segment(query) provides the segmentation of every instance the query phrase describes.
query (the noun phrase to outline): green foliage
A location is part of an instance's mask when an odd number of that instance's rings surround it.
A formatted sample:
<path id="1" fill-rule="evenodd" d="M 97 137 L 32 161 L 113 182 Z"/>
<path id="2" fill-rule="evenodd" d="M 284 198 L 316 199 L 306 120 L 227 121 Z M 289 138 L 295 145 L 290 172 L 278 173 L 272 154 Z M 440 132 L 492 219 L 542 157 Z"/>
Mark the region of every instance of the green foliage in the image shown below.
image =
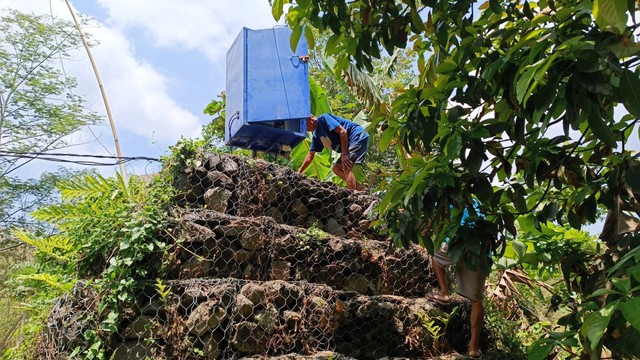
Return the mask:
<path id="1" fill-rule="evenodd" d="M 539 232 L 548 221 L 578 229 L 597 220 L 600 209 L 613 210 L 619 197 L 627 197 L 626 204 L 633 203 L 640 188 L 636 155 L 627 149 L 630 137 L 639 122 L 640 98 L 638 94 L 640 50 L 636 17 L 638 2 L 623 0 L 603 1 L 534 1 L 528 2 L 491 0 L 481 3 L 476 14 L 475 1 L 317 1 L 282 1 L 274 2 L 274 15 L 282 15 L 294 30 L 304 27 L 331 33 L 324 47 L 326 54 L 334 57 L 337 74 L 353 66 L 371 72 L 383 49 L 391 56 L 409 46 L 415 51 L 416 81 L 404 87 L 392 101 L 388 115 L 373 118 L 372 126 L 383 130 L 380 142 L 384 149 L 394 143 L 401 147 L 397 177 L 390 173 L 380 207 L 380 225 L 387 224 L 397 246 L 417 242 L 432 251 L 439 242 L 450 237 L 452 255 L 472 262 L 482 251 L 477 247 L 483 237 L 497 239 L 516 238 L 520 242 L 510 248 L 515 259 L 522 266 L 554 261 L 560 266 L 568 291 L 574 291 L 570 322 L 563 318 L 564 334 L 550 333 L 543 344 L 550 352 L 557 345 L 574 352 L 575 344 L 582 356 L 596 358 L 605 347 L 616 357 L 635 352 L 636 329 L 619 324 L 631 323 L 619 307 L 638 296 L 634 278 L 636 262 L 634 250 L 639 244 L 616 234 L 608 237 L 601 249 L 586 257 L 578 241 L 557 244 L 557 238 L 540 242 L 522 238 L 515 221 L 522 216 Z M 469 232 L 459 225 L 464 208 L 470 211 L 476 198 L 486 215 L 481 235 Z M 588 299 L 594 291 L 611 289 L 617 283 L 620 288 L 594 302 Z M 537 245 L 544 253 L 531 255 Z M 629 114 L 615 115 L 624 108 Z M 284 15 L 284 4 L 291 4 Z"/>
<path id="2" fill-rule="evenodd" d="M 443 312 L 434 314 L 420 313 L 416 313 L 421 322 L 422 327 L 428 332 L 429 336 L 433 341 L 433 349 L 436 354 L 442 352 L 442 344 L 440 341 L 445 334 L 449 322 L 453 316 L 457 313 L 459 309 L 458 307 L 454 307 L 449 313 Z"/>
<path id="3" fill-rule="evenodd" d="M 69 145 L 65 137 L 85 125 L 96 123 L 99 119 L 97 115 L 84 108 L 84 99 L 72 93 L 77 84 L 74 78 L 65 76 L 60 69 L 56 66 L 61 59 L 69 58 L 69 52 L 80 46 L 80 39 L 72 23 L 56 19 L 51 20 L 42 16 L 29 15 L 12 10 L 3 10 L 0 19 L 0 114 L 0 138 L 4 151 L 13 152 L 32 152 L 37 153 L 61 148 Z M 5 176 L 26 163 L 21 160 L 16 162 L 3 156 L 0 160 L 0 172 Z"/>
<path id="4" fill-rule="evenodd" d="M 205 144 L 217 144 L 221 145 L 224 141 L 225 135 L 225 119 L 226 93 L 223 92 L 217 96 L 218 99 L 212 100 L 205 108 L 203 112 L 213 117 L 209 124 L 203 126 L 202 130 L 203 140 Z"/>
<path id="5" fill-rule="evenodd" d="M 145 289 L 146 279 L 162 276 L 160 263 L 167 243 L 163 238 L 167 215 L 165 207 L 172 198 L 171 188 L 166 182 L 170 178 L 166 173 L 154 179 L 150 188 L 143 182 L 133 177 L 126 186 L 120 177 L 106 178 L 99 175 L 85 175 L 59 182 L 58 188 L 62 196 L 61 203 L 51 205 L 36 211 L 32 214 L 35 219 L 51 223 L 60 233 L 53 236 L 40 236 L 22 231 L 15 232 L 18 238 L 35 247 L 36 260 L 30 267 L 26 267 L 16 279 L 19 283 L 15 290 L 25 289 L 22 294 L 29 303 L 41 304 L 39 311 L 43 314 L 54 298 L 69 291 L 77 279 L 84 278 L 92 279 L 100 295 L 99 314 L 102 322 L 99 332 L 83 334 L 90 344 L 88 349 L 76 349 L 85 358 L 102 359 L 106 353 L 103 345 L 108 337 L 118 330 L 117 326 L 124 315 L 123 309 L 133 303 L 137 295 Z M 41 318 L 32 318 L 33 323 L 40 322 Z M 155 262 L 158 266 L 149 266 Z"/>
<path id="6" fill-rule="evenodd" d="M 324 246 L 325 241 L 328 237 L 328 234 L 316 227 L 312 226 L 305 231 L 307 232 L 297 234 L 297 240 L 298 238 L 297 246 L 299 250 L 304 251 L 312 249 L 313 247 L 317 247 Z"/>
<path id="7" fill-rule="evenodd" d="M 524 352 L 525 347 L 523 343 L 527 342 L 527 338 L 533 335 L 539 335 L 534 340 L 540 336 L 539 332 L 532 331 L 527 325 L 526 328 L 519 322 L 508 319 L 508 314 L 497 307 L 496 304 L 490 301 L 484 301 L 485 310 L 484 325 L 492 335 L 495 346 L 495 350 L 505 354 L 509 354 L 508 359 L 521 359 L 527 356 Z"/>

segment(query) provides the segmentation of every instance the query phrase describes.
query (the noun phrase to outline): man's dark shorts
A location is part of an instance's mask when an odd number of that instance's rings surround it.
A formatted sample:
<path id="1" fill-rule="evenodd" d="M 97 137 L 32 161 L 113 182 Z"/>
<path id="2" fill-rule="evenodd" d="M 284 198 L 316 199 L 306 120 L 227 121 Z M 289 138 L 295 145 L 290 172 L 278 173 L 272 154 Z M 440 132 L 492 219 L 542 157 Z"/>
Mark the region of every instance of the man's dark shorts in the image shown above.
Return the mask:
<path id="1" fill-rule="evenodd" d="M 361 164 L 364 162 L 365 156 L 367 152 L 369 140 L 368 135 L 366 138 L 362 139 L 357 143 L 350 146 L 348 150 L 349 157 L 353 162 L 355 164 Z M 339 164 L 342 162 L 341 157 L 338 157 L 337 164 Z"/>

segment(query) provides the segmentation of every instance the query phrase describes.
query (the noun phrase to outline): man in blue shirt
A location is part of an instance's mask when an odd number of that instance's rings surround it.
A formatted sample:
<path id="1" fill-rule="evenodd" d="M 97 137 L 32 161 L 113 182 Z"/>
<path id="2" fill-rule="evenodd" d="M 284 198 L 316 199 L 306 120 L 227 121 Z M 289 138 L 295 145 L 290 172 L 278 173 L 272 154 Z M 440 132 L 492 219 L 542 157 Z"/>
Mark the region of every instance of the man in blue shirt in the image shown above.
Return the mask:
<path id="1" fill-rule="evenodd" d="M 470 300 L 471 304 L 470 325 L 470 338 L 467 356 L 474 359 L 481 358 L 481 353 L 479 349 L 480 334 L 482 329 L 484 315 L 483 296 L 486 279 L 488 275 L 482 268 L 490 268 L 492 261 L 489 254 L 479 257 L 478 262 L 484 262 L 483 266 L 477 263 L 477 268 L 473 269 L 453 261 L 448 256 L 448 247 L 449 239 L 446 239 L 442 244 L 439 252 L 435 253 L 432 259 L 432 267 L 439 285 L 439 291 L 427 295 L 427 298 L 441 304 L 447 304 L 451 300 L 451 296 L 448 287 L 445 267 L 453 265 L 456 267 L 455 277 L 456 283 L 456 292 L 460 295 Z M 465 208 L 462 215 L 460 225 L 463 227 L 470 227 L 469 231 L 477 231 L 476 227 L 477 223 L 469 220 L 470 216 L 469 209 Z M 480 205 L 478 201 L 474 199 L 473 206 L 475 217 L 480 222 L 486 218 L 480 209 Z"/>
<path id="2" fill-rule="evenodd" d="M 306 129 L 313 132 L 311 142 L 310 150 L 298 172 L 301 173 L 309 166 L 313 159 L 316 152 L 321 152 L 325 146 L 341 154 L 341 156 L 333 167 L 333 172 L 346 182 L 348 189 L 364 191 L 367 188 L 358 183 L 355 178 L 353 171 L 354 165 L 363 163 L 368 147 L 369 135 L 362 126 L 341 117 L 330 114 L 324 114 L 318 117 L 312 114 L 306 120 Z"/>

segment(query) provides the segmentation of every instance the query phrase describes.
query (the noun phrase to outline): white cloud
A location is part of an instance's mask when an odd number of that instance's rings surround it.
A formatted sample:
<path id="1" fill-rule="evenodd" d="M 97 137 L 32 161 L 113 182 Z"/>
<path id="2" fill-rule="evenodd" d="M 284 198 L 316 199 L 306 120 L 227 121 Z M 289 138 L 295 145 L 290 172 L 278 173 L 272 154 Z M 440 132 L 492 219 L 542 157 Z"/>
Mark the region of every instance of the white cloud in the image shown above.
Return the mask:
<path id="1" fill-rule="evenodd" d="M 170 79 L 161 73 L 148 63 L 134 56 L 129 42 L 121 32 L 104 27 L 98 27 L 90 30 L 92 34 L 100 41 L 100 45 L 91 50 L 99 67 L 101 76 L 118 129 L 122 129 L 151 139 L 153 135 L 159 140 L 178 139 L 181 134 L 188 137 L 198 136 L 200 124 L 198 119 L 195 115 L 181 107 L 170 95 Z M 83 78 L 90 78 L 93 74 L 90 68 L 84 67 Z M 93 84 L 97 83 L 93 78 Z"/>
<path id="2" fill-rule="evenodd" d="M 198 117 L 178 104 L 172 97 L 169 77 L 138 56 L 133 45 L 120 29 L 98 24 L 94 22 L 84 26 L 85 32 L 89 32 L 100 44 L 91 49 L 102 79 L 119 135 L 128 133 L 142 137 L 149 143 L 156 140 L 169 144 L 178 140 L 180 136 L 193 137 L 199 134 L 201 125 Z M 78 93 L 86 97 L 94 110 L 107 116 L 96 79 L 85 51 L 81 48 L 76 56 L 76 60 L 64 63 L 66 72 L 78 79 Z M 61 18 L 71 20 L 71 16 L 65 2 L 61 0 L 44 1 L 0 0 L 0 8 L 12 8 L 38 14 L 52 14 Z"/>
<path id="3" fill-rule="evenodd" d="M 109 15 L 108 24 L 127 29 L 140 30 L 153 41 L 156 46 L 163 47 L 178 47 L 184 49 L 197 50 L 205 54 L 211 62 L 220 62 L 230 45 L 243 27 L 256 29 L 272 27 L 277 24 L 271 14 L 271 8 L 267 0 L 225 0 L 221 1 L 199 0 L 139 0 L 135 1 L 123 0 L 97 0 L 100 5 L 106 9 Z"/>

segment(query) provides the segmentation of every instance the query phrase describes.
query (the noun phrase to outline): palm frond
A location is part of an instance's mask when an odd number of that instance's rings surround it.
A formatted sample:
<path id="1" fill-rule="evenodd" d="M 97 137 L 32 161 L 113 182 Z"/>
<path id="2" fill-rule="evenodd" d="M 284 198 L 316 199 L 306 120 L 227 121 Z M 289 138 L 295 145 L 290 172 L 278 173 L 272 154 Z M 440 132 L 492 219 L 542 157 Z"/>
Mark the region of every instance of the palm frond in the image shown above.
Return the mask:
<path id="1" fill-rule="evenodd" d="M 370 107 L 374 106 L 378 107 L 381 103 L 385 102 L 384 96 L 380 90 L 380 86 L 366 73 L 357 68 L 355 65 L 350 63 L 343 73 L 347 86 L 348 86 L 360 101 Z"/>

